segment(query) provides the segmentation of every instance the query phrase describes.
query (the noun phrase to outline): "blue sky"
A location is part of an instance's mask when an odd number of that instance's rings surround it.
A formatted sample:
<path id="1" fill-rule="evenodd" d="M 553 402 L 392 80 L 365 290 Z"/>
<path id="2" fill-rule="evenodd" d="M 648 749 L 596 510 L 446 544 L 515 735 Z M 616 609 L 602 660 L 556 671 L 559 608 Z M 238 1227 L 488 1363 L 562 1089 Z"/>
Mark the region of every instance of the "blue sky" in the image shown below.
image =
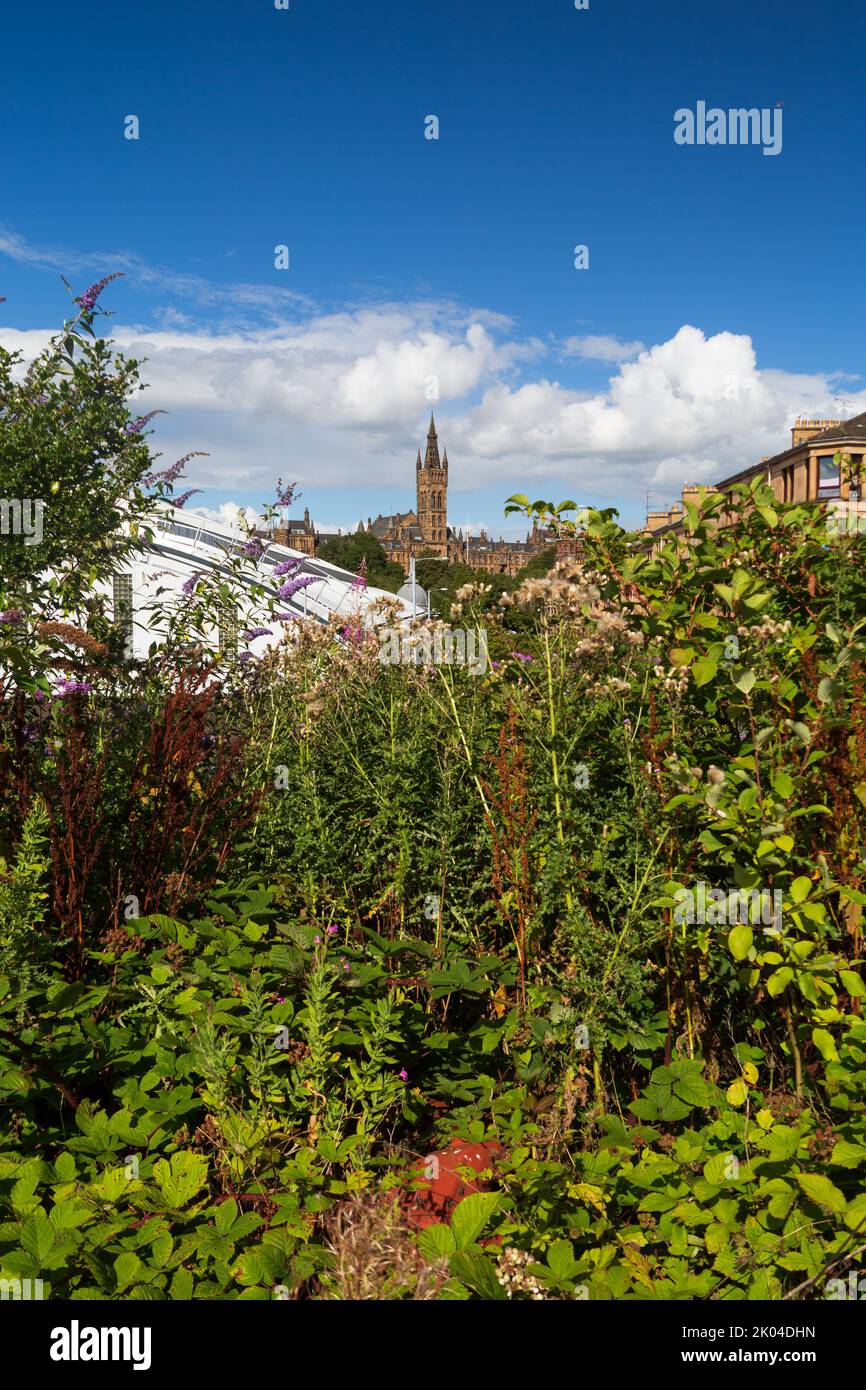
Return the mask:
<path id="1" fill-rule="evenodd" d="M 148 408 L 164 406 L 153 441 L 168 461 L 195 447 L 210 451 L 189 472 L 205 507 L 258 503 L 279 475 L 297 480 L 315 520 L 325 527 L 412 505 L 413 462 L 432 403 L 451 462 L 450 520 L 512 533 L 502 520 L 503 499 L 514 490 L 619 507 L 627 521 L 677 495 L 682 481 L 711 480 L 783 447 L 794 413 L 849 414 L 866 408 L 859 312 L 864 274 L 863 113 L 854 75 L 865 32 L 862 7 L 837 0 L 736 0 L 724 5 L 597 0 L 579 12 L 571 0 L 291 0 L 287 12 L 264 0 L 71 6 L 50 1 L 4 17 L 3 167 L 0 176 L 0 341 L 32 351 L 66 306 L 60 271 L 78 288 L 114 268 L 127 271 L 104 295 L 122 346 L 147 360 Z M 673 112 L 701 101 L 719 107 L 781 108 L 784 147 L 776 158 L 753 146 L 677 146 Z M 574 269 L 574 245 L 589 246 L 589 270 Z M 289 270 L 274 268 L 274 246 L 289 246 Z M 124 139 L 124 117 L 139 117 L 140 139 Z M 425 116 L 439 118 L 439 140 L 424 139 Z"/>

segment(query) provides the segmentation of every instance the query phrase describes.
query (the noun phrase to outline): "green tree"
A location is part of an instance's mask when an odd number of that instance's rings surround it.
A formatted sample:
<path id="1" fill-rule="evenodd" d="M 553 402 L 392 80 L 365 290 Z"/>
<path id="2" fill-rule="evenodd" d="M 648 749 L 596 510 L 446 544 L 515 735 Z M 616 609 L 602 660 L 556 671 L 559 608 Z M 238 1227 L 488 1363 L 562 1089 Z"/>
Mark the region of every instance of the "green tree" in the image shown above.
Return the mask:
<path id="1" fill-rule="evenodd" d="M 151 416 L 133 417 L 129 402 L 140 386 L 137 363 L 120 355 L 95 331 L 96 301 L 111 275 L 75 299 L 75 313 L 22 374 L 21 354 L 0 350 L 0 495 L 14 519 L 18 507 L 29 517 L 30 531 L 0 536 L 0 646 L 0 669 L 4 688 L 11 680 L 30 688 L 38 679 L 46 651 L 36 639 L 39 622 L 61 617 L 99 626 L 94 585 L 124 566 L 159 497 L 168 495 L 171 485 L 160 482 L 149 492 L 146 476 L 153 463 L 143 430 Z"/>
<path id="2" fill-rule="evenodd" d="M 360 533 L 336 537 L 323 542 L 317 552 L 319 558 L 355 573 L 359 571 L 362 560 L 366 561 L 365 577 L 371 586 L 395 593 L 404 581 L 404 571 L 400 564 L 388 560 L 385 551 L 376 538 L 368 534 Z"/>

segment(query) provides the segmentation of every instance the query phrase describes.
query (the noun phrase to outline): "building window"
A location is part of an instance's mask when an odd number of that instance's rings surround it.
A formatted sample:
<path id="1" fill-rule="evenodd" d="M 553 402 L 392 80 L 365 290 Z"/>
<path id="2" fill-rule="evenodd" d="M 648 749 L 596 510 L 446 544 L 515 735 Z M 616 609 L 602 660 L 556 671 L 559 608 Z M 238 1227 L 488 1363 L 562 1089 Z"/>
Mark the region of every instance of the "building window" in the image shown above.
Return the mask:
<path id="1" fill-rule="evenodd" d="M 861 499 L 861 475 L 862 455 L 853 454 L 849 456 L 850 462 L 848 475 L 849 485 L 849 500 L 858 501 Z"/>
<path id="2" fill-rule="evenodd" d="M 131 574 L 115 574 L 113 578 L 113 616 L 116 627 L 121 630 L 124 636 L 124 652 L 127 657 L 131 657 L 133 650 L 133 587 Z"/>
<path id="3" fill-rule="evenodd" d="M 818 497 L 840 497 L 840 466 L 833 456 L 819 456 L 818 461 Z"/>

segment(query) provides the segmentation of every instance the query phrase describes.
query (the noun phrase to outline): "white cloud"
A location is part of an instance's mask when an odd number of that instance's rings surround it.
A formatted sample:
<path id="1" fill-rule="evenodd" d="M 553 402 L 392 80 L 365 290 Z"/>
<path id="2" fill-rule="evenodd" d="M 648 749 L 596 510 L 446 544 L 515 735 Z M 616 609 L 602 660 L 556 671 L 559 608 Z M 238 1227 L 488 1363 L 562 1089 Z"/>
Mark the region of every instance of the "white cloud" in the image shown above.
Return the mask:
<path id="1" fill-rule="evenodd" d="M 713 481 L 785 448 L 795 414 L 836 415 L 835 396 L 850 379 L 839 373 L 796 374 L 758 365 L 750 337 L 724 331 L 710 336 L 686 324 L 670 338 L 649 348 L 605 334 L 571 338 L 555 350 L 565 355 L 573 385 L 534 372 L 534 365 L 551 351 L 534 338 L 521 338 L 515 324 L 501 313 L 444 302 L 362 303 L 323 313 L 294 296 L 278 298 L 268 286 L 224 286 L 156 270 L 127 255 L 131 278 L 152 289 L 168 290 L 188 301 L 180 307 L 165 303 L 156 311 L 160 328 L 112 324 L 112 331 L 125 353 L 146 360 L 142 374 L 149 387 L 135 409 L 165 408 L 152 441 L 168 461 L 194 448 L 210 453 L 191 464 L 190 483 L 230 493 L 242 489 L 269 496 L 276 476 L 318 489 L 370 488 L 369 512 L 404 504 L 412 490 L 415 451 L 423 442 L 431 407 L 451 461 L 451 495 L 483 488 L 510 491 L 534 479 L 555 493 L 617 501 L 640 498 L 647 488 L 676 495 L 683 481 Z M 56 263 L 63 254 L 31 248 L 11 234 L 0 232 L 0 251 L 34 266 Z M 234 305 L 231 324 L 203 327 L 187 312 L 191 305 L 221 302 Z M 45 343 L 46 331 L 0 329 L 0 342 L 31 356 Z M 579 389 L 582 361 L 608 362 L 612 373 L 603 389 Z M 67 254 L 67 261 L 104 270 L 117 265 L 118 258 Z M 866 392 L 846 392 L 844 415 L 866 409 Z M 264 308 L 267 323 L 246 321 L 244 314 Z"/>
<path id="2" fill-rule="evenodd" d="M 588 335 L 580 337 L 570 337 L 565 340 L 562 347 L 563 356 L 611 363 L 615 363 L 635 357 L 639 353 L 645 350 L 645 345 L 640 341 L 625 342 L 612 335 Z"/>
<path id="3" fill-rule="evenodd" d="M 759 369 L 750 337 L 723 332 L 710 337 L 688 324 L 667 341 L 641 352 L 636 361 L 622 363 L 603 391 L 588 395 L 544 379 L 513 387 L 500 383 L 487 390 L 480 404 L 467 412 L 452 426 L 453 456 L 479 458 L 483 470 L 505 477 L 553 477 L 571 481 L 576 489 L 603 496 L 639 495 L 650 483 L 677 490 L 683 481 L 715 481 L 788 446 L 790 425 L 798 413 L 833 415 L 836 375 L 800 375 Z M 866 391 L 846 395 L 846 415 L 866 409 Z"/>
<path id="4" fill-rule="evenodd" d="M 239 282 L 221 283 L 193 273 L 175 271 L 166 267 L 152 265 L 134 252 L 83 251 L 35 245 L 8 228 L 0 226 L 0 255 L 33 269 L 58 271 L 76 282 L 86 275 L 95 279 L 116 272 L 128 277 L 132 284 L 142 289 L 175 295 L 205 308 L 230 308 L 235 312 L 248 311 L 257 316 L 275 320 L 296 306 L 313 306 L 309 298 L 282 285 Z M 83 282 L 75 285 L 79 292 L 88 287 Z"/>
<path id="5" fill-rule="evenodd" d="M 248 507 L 241 508 L 234 502 L 226 502 L 215 508 L 193 504 L 191 500 L 183 509 L 194 524 L 199 520 L 217 523 L 240 535 L 253 528 L 263 528 L 265 524 L 264 519 L 254 508 Z M 243 510 L 246 527 L 242 526 L 240 514 Z"/>

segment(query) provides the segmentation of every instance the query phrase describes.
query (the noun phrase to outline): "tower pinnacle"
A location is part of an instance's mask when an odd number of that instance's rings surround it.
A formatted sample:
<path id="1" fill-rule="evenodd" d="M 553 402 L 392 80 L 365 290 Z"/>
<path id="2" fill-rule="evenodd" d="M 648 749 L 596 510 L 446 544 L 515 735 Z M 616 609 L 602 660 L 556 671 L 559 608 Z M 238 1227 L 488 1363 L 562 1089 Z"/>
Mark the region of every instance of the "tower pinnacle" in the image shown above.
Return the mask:
<path id="1" fill-rule="evenodd" d="M 431 411 L 431 419 L 428 434 L 424 467 L 428 469 L 441 467 L 440 460 L 437 435 L 434 418 Z"/>

